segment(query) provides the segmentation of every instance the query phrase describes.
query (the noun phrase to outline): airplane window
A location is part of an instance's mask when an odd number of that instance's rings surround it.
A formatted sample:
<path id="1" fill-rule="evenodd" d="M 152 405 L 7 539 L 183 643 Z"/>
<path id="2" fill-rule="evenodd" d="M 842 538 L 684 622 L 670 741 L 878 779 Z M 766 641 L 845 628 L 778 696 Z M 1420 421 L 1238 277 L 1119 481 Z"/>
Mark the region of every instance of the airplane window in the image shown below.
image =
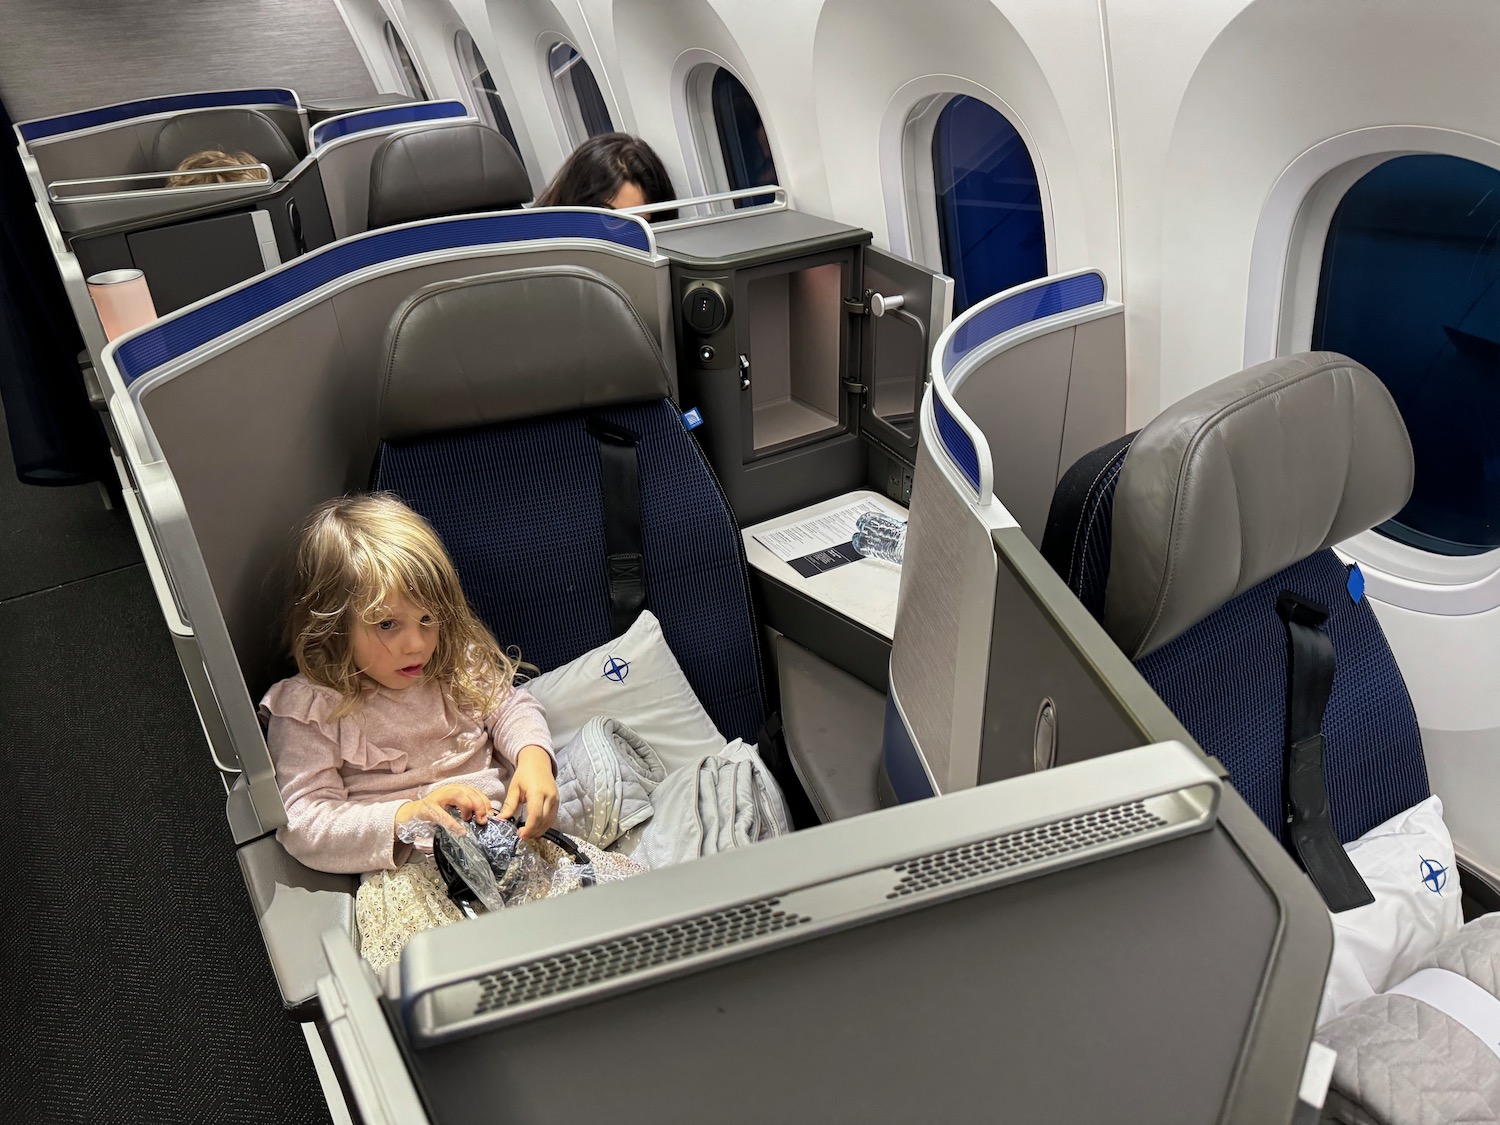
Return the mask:
<path id="1" fill-rule="evenodd" d="M 955 279 L 954 314 L 958 314 L 974 304 L 1005 289 L 1047 274 L 1045 235 L 1038 180 L 1030 154 L 1015 128 L 998 111 L 979 99 L 962 95 L 951 98 L 938 116 L 931 146 L 943 270 Z"/>
<path id="2" fill-rule="evenodd" d="M 575 146 L 589 137 L 614 131 L 614 127 L 601 91 L 586 61 L 573 46 L 560 40 L 549 51 L 548 62 L 555 89 L 567 128 L 570 142 Z"/>
<path id="3" fill-rule="evenodd" d="M 429 95 L 407 48 L 392 22 L 385 22 L 385 36 L 388 47 L 407 88 L 407 93 L 421 100 L 427 100 Z"/>
<path id="4" fill-rule="evenodd" d="M 1311 346 L 1346 353 L 1371 369 L 1389 387 L 1406 424 L 1415 455 L 1415 487 L 1407 506 L 1378 530 L 1400 541 L 1441 555 L 1472 555 L 1500 546 L 1500 283 L 1500 171 L 1453 155 L 1419 154 L 1389 159 L 1359 179 L 1338 204 L 1325 241 Z"/>
<path id="5" fill-rule="evenodd" d="M 471 34 L 461 28 L 455 36 L 455 50 L 465 82 L 473 93 L 475 102 L 481 117 L 500 132 L 518 153 L 519 148 L 513 128 L 490 71 Z"/>
<path id="6" fill-rule="evenodd" d="M 767 134 L 762 118 L 748 90 L 730 71 L 719 67 L 713 77 L 711 95 L 714 120 L 730 190 L 740 190 L 763 185 L 775 185 L 778 180 Z M 736 208 L 771 202 L 772 196 L 757 196 L 736 201 Z"/>

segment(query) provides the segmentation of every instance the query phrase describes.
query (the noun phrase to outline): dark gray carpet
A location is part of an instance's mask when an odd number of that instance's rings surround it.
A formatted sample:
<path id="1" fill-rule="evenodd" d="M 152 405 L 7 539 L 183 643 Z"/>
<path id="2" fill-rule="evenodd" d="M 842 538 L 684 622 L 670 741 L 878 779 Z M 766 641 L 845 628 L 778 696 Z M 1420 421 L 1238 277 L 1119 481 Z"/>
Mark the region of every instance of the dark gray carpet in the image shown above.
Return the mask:
<path id="1" fill-rule="evenodd" d="M 143 567 L 137 565 L 0 603 L 0 792 L 6 796 L 7 886 L 0 914 L 0 955 L 6 971 L 0 1010 L 0 1122 L 327 1122 L 327 1113 L 301 1033 L 284 1015 L 224 820 L 224 796 Z M 0 556 L 8 573 L 14 544 L 5 543 Z M 76 560 L 57 558 L 54 575 Z M 8 497 L 0 496 L 0 519 L 8 514 Z"/>
<path id="2" fill-rule="evenodd" d="M 24 484 L 16 479 L 8 436 L 0 417 L 0 600 L 117 569 L 140 561 L 141 556 L 123 507 L 106 510 L 99 486 L 43 487 Z"/>

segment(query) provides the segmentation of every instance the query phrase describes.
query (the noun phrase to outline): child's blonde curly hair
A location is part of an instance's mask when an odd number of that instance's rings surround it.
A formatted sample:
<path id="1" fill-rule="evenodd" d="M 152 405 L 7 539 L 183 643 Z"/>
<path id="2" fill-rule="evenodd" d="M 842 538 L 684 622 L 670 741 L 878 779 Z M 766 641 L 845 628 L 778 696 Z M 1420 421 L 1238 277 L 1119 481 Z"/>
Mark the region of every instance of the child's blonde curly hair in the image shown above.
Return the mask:
<path id="1" fill-rule="evenodd" d="M 204 150 L 185 157 L 176 167 L 177 174 L 168 178 L 166 186 L 175 188 L 235 182 L 269 182 L 265 172 L 256 166 L 260 163 L 252 154 L 241 151 L 231 153 L 221 150 Z"/>
<path id="2" fill-rule="evenodd" d="M 436 680 L 460 708 L 481 719 L 493 713 L 510 689 L 518 670 L 517 656 L 505 653 L 470 608 L 452 563 L 438 535 L 425 520 L 390 493 L 373 493 L 339 498 L 318 506 L 303 523 L 295 546 L 295 599 L 287 623 L 287 640 L 300 672 L 313 682 L 337 690 L 342 697 L 333 717 L 349 714 L 371 684 L 354 664 L 352 632 L 359 623 L 374 624 L 386 617 L 388 601 L 403 596 L 429 615 L 439 628 L 436 649 L 424 672 L 424 680 Z"/>

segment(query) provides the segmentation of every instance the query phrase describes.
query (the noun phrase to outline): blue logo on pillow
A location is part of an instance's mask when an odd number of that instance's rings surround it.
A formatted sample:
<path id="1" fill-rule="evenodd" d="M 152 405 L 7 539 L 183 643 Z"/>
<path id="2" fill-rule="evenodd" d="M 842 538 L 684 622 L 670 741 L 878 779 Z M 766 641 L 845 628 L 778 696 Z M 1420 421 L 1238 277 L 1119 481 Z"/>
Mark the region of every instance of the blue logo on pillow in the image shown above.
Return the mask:
<path id="1" fill-rule="evenodd" d="M 627 678 L 630 665 L 628 661 L 622 660 L 611 654 L 605 662 L 603 674 L 604 678 L 620 684 Z"/>
<path id="2" fill-rule="evenodd" d="M 1432 892 L 1440 895 L 1446 884 L 1447 874 L 1447 868 L 1438 861 L 1430 860 L 1421 857 L 1421 879 L 1424 885 Z"/>

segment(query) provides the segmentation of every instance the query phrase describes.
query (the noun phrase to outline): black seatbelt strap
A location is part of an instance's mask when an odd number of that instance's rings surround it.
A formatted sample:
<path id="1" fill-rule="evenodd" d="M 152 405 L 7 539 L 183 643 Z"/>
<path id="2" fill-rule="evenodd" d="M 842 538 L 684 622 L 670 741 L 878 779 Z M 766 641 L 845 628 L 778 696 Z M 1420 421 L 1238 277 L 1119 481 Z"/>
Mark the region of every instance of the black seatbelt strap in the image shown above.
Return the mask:
<path id="1" fill-rule="evenodd" d="M 637 446 L 639 438 L 636 433 L 591 416 L 586 423 L 587 431 L 599 444 L 602 511 L 611 617 L 612 636 L 619 636 L 628 630 L 646 604 Z"/>
<path id="2" fill-rule="evenodd" d="M 1333 829 L 1324 768 L 1324 741 L 1321 726 L 1334 681 L 1335 657 L 1331 640 L 1322 627 L 1329 616 L 1326 609 L 1284 590 L 1278 598 L 1277 611 L 1286 626 L 1288 641 L 1288 670 L 1285 783 L 1285 813 L 1294 853 L 1333 914 L 1374 902 L 1374 896 L 1350 860 Z"/>

